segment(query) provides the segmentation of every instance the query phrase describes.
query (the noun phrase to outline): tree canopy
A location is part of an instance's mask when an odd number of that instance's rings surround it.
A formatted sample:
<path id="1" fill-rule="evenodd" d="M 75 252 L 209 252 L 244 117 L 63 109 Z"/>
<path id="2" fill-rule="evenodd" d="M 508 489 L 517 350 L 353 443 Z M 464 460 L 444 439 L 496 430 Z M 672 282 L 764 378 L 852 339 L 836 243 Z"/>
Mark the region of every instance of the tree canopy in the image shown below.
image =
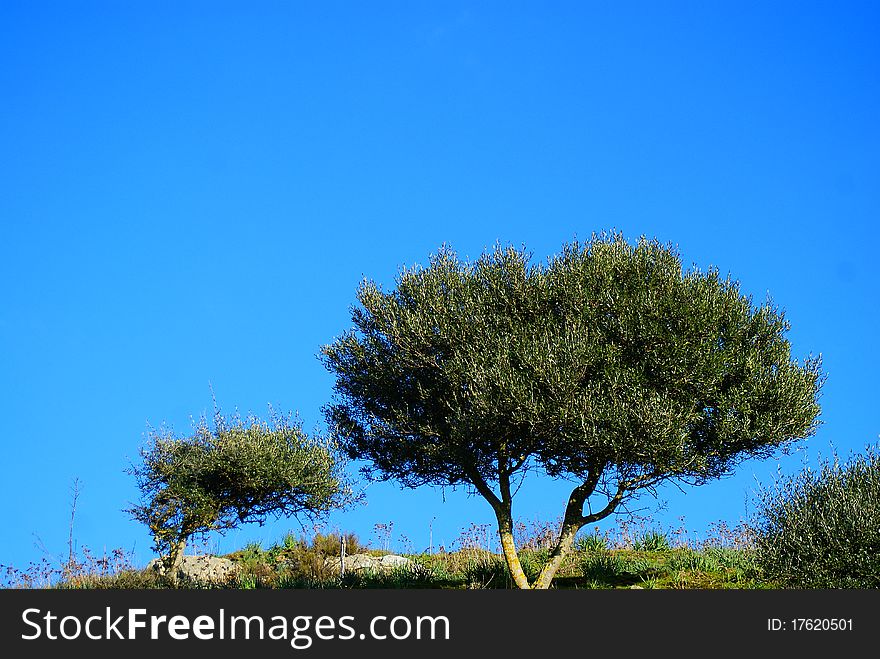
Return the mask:
<path id="1" fill-rule="evenodd" d="M 446 246 L 433 255 L 427 267 L 403 268 L 390 292 L 371 281 L 362 282 L 352 314 L 353 328 L 322 349 L 323 362 L 335 376 L 335 398 L 325 411 L 336 438 L 349 456 L 369 461 L 366 471 L 373 478 L 394 479 L 405 485 L 470 485 L 493 506 L 507 563 L 519 587 L 547 587 L 579 528 L 614 513 L 624 500 L 669 479 L 696 485 L 729 473 L 744 459 L 766 457 L 793 441 L 811 435 L 817 426 L 819 391 L 824 377 L 819 358 L 792 359 L 784 313 L 769 302 L 757 305 L 717 269 L 684 271 L 676 249 L 644 238 L 631 245 L 618 233 L 564 245 L 560 254 L 534 265 L 525 249 L 499 246 L 472 262 L 462 261 Z M 531 468 L 574 482 L 555 548 L 537 581 L 530 585 L 519 564 L 512 534 L 512 492 L 518 477 Z"/>
<path id="2" fill-rule="evenodd" d="M 177 437 L 166 429 L 151 432 L 148 443 L 141 451 L 141 463 L 130 467 L 127 471 L 135 476 L 141 493 L 141 502 L 127 510 L 136 520 L 146 523 L 154 537 L 155 547 L 173 577 L 188 538 L 194 534 L 227 530 L 249 522 L 264 523 L 267 518 L 302 514 L 312 518 L 344 505 L 349 499 L 350 490 L 345 481 L 339 454 L 331 443 L 306 436 L 299 424 L 284 416 L 273 415 L 270 423 L 253 416 L 225 418 L 217 411 L 212 428 L 203 417 L 190 437 Z"/>

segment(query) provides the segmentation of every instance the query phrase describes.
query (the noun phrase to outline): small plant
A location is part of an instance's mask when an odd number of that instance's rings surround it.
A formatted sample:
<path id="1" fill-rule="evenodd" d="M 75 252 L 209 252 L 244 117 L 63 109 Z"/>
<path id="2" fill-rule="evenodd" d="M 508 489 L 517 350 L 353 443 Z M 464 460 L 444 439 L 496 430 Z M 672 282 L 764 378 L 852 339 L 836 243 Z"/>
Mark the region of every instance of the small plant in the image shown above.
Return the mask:
<path id="1" fill-rule="evenodd" d="M 643 556 L 634 555 L 620 556 L 620 572 L 632 575 L 639 575 L 651 570 L 655 567 L 655 563 Z"/>
<path id="2" fill-rule="evenodd" d="M 0 584 L 5 588 L 16 588 L 23 589 L 46 588 L 51 587 L 61 573 L 61 568 L 55 567 L 49 559 L 44 557 L 39 561 L 29 563 L 26 568 L 21 569 L 8 565 L 0 565 L 4 573 L 3 578 Z"/>
<path id="3" fill-rule="evenodd" d="M 580 561 L 580 566 L 583 577 L 589 580 L 604 583 L 612 583 L 619 579 L 625 570 L 623 561 L 617 554 L 609 551 L 588 554 Z"/>
<path id="4" fill-rule="evenodd" d="M 489 524 L 476 524 L 472 523 L 468 528 L 462 530 L 457 539 L 453 542 L 453 546 L 461 550 L 474 550 L 490 552 L 492 548 L 492 543 L 495 536 Z"/>
<path id="5" fill-rule="evenodd" d="M 508 569 L 503 560 L 493 554 L 485 554 L 469 561 L 465 566 L 463 573 L 469 588 L 483 589 L 490 588 L 505 588 L 510 582 Z"/>
<path id="6" fill-rule="evenodd" d="M 591 534 L 578 536 L 574 544 L 574 550 L 581 552 L 589 552 L 591 553 L 605 551 L 608 549 L 608 542 L 607 537 L 599 535 L 597 531 Z"/>
<path id="7" fill-rule="evenodd" d="M 755 551 L 746 549 L 738 550 L 725 547 L 710 547 L 703 550 L 704 555 L 711 558 L 715 564 L 721 568 L 726 569 L 739 570 L 747 573 L 753 572 L 757 569 L 756 556 Z"/>
<path id="8" fill-rule="evenodd" d="M 391 552 L 393 541 L 393 534 L 394 522 L 390 522 L 388 523 L 378 523 L 374 525 L 373 533 L 376 537 L 379 548 L 386 552 Z"/>
<path id="9" fill-rule="evenodd" d="M 290 551 L 294 550 L 301 546 L 303 541 L 297 536 L 290 532 L 289 532 L 283 537 L 282 541 L 281 548 Z"/>
<path id="10" fill-rule="evenodd" d="M 531 549 L 547 549 L 552 548 L 556 541 L 559 529 L 562 523 L 562 519 L 560 518 L 552 522 L 543 520 L 537 517 L 529 522 L 518 521 L 514 526 L 514 539 L 518 548 L 522 550 Z"/>
<path id="11" fill-rule="evenodd" d="M 671 549 L 670 543 L 666 535 L 662 532 L 652 531 L 645 534 L 634 542 L 633 547 L 634 551 L 656 552 L 667 551 Z"/>
<path id="12" fill-rule="evenodd" d="M 108 575 L 95 577 L 76 585 L 59 584 L 59 588 L 107 589 L 120 590 L 137 590 L 167 588 L 171 584 L 154 570 L 141 570 L 131 569 Z"/>
<path id="13" fill-rule="evenodd" d="M 549 549 L 525 549 L 521 551 L 519 556 L 521 565 L 524 572 L 530 581 L 536 579 L 540 573 L 542 566 L 546 563 Z"/>
<path id="14" fill-rule="evenodd" d="M 450 583 L 458 578 L 453 568 L 448 559 L 448 555 L 439 555 L 426 553 L 422 553 L 411 557 L 414 561 L 425 574 L 431 575 L 431 579 L 437 584 L 446 583 Z"/>
<path id="15" fill-rule="evenodd" d="M 263 554 L 262 545 L 258 542 L 249 542 L 241 551 L 243 561 L 244 560 L 250 560 L 259 559 Z"/>
<path id="16" fill-rule="evenodd" d="M 433 587 L 435 578 L 434 573 L 418 564 L 413 565 L 400 566 L 388 571 L 360 571 L 347 574 L 340 579 L 340 587 L 347 588 L 370 588 L 397 589 L 428 588 Z"/>
<path id="17" fill-rule="evenodd" d="M 673 551 L 664 567 L 669 571 L 674 572 L 708 572 L 716 570 L 720 567 L 713 559 L 711 555 L 688 548 Z"/>
<path id="18" fill-rule="evenodd" d="M 645 589 L 657 589 L 659 586 L 659 582 L 656 577 L 652 577 L 642 576 L 640 579 L 640 586 Z"/>
<path id="19" fill-rule="evenodd" d="M 238 588 L 244 590 L 251 590 L 256 589 L 258 585 L 257 578 L 253 575 L 248 574 L 244 574 L 239 576 L 236 580 Z"/>
<path id="20" fill-rule="evenodd" d="M 704 546 L 728 549 L 750 549 L 754 548 L 754 530 L 745 522 L 741 522 L 732 528 L 725 521 L 719 521 L 710 525 L 708 537 L 704 543 Z"/>
<path id="21" fill-rule="evenodd" d="M 4 573 L 0 583 L 1 587 L 30 589 L 41 588 L 93 588 L 103 580 L 110 580 L 120 576 L 134 572 L 132 552 L 117 548 L 108 553 L 96 554 L 87 547 L 82 547 L 78 554 L 72 553 L 62 562 L 55 564 L 47 558 L 31 563 L 23 570 L 10 566 L 0 566 Z"/>

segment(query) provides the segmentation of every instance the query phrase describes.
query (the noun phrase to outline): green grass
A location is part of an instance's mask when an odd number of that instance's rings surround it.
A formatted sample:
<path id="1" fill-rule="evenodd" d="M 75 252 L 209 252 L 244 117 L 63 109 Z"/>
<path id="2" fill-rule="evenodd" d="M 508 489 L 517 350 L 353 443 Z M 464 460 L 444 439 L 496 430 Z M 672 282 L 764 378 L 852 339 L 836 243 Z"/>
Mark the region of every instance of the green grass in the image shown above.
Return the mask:
<path id="1" fill-rule="evenodd" d="M 390 588 L 479 589 L 510 589 L 515 588 L 502 557 L 482 550 L 465 549 L 454 552 L 409 555 L 415 565 L 385 573 L 348 573 L 341 577 L 326 570 L 321 550 L 305 544 L 275 546 L 265 550 L 253 545 L 226 556 L 239 564 L 239 575 L 227 584 L 179 584 L 184 588 L 223 587 L 245 589 L 271 588 L 276 589 L 329 588 L 339 589 Z M 751 551 L 709 547 L 698 550 L 685 548 L 644 551 L 629 549 L 581 549 L 572 551 L 558 572 L 552 587 L 562 589 L 619 589 L 623 588 L 672 589 L 773 588 L 774 584 L 762 578 Z M 95 575 L 59 583 L 56 587 L 64 588 L 139 589 L 173 587 L 160 577 L 145 570 L 126 569 L 115 574 Z M 520 557 L 527 575 L 534 579 L 547 550 L 523 550 Z"/>
<path id="2" fill-rule="evenodd" d="M 380 556 L 390 551 L 370 547 L 351 534 L 316 534 L 309 538 L 289 534 L 267 549 L 255 542 L 224 556 L 238 564 L 238 574 L 230 581 L 222 584 L 180 583 L 177 588 L 299 589 L 425 588 L 440 589 L 515 589 L 502 556 L 486 549 L 488 535 L 480 531 L 457 543 L 455 550 L 404 554 L 414 562 L 408 567 L 380 573 L 347 572 L 343 577 L 331 569 L 327 561 L 339 555 L 344 542 L 347 554 L 364 553 Z M 745 543 L 731 542 L 738 535 L 726 531 L 713 540 L 673 546 L 669 535 L 644 528 L 627 529 L 619 536 L 592 534 L 580 536 L 557 572 L 552 587 L 560 589 L 620 589 L 624 588 L 667 589 L 775 588 L 777 583 L 763 575 L 756 559 L 756 552 Z M 30 571 L 10 571 L 5 582 L 11 587 L 44 588 L 142 589 L 176 587 L 152 571 L 134 569 L 129 556 L 118 551 L 107 557 L 95 558 L 86 553 L 82 560 L 52 570 L 45 561 Z M 519 554 L 523 570 L 531 581 L 536 578 L 550 550 L 526 539 Z"/>

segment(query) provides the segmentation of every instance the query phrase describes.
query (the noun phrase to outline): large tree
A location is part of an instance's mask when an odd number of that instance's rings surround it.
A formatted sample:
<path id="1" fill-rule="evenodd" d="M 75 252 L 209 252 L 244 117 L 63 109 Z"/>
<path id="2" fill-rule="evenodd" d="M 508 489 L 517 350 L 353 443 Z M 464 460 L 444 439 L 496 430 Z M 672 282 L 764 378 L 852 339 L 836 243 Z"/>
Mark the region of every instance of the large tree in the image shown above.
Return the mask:
<path id="1" fill-rule="evenodd" d="M 429 266 L 401 270 L 394 289 L 386 292 L 369 280 L 360 286 L 352 313 L 353 328 L 322 350 L 324 363 L 336 376 L 334 401 L 326 409 L 329 424 L 349 456 L 367 460 L 367 476 L 396 480 L 404 485 L 472 486 L 494 509 L 505 560 L 518 587 L 547 588 L 579 529 L 616 512 L 624 501 L 667 480 L 697 484 L 728 474 L 743 459 L 770 456 L 776 449 L 816 431 L 822 373 L 819 358 L 798 363 L 791 356 L 784 314 L 768 302 L 757 306 L 717 270 L 684 272 L 676 249 L 643 239 L 632 245 L 619 234 L 602 235 L 583 243 L 573 242 L 545 263 L 532 265 L 526 251 L 500 247 L 473 262 L 463 262 L 446 247 L 431 257 Z M 529 468 L 574 482 L 553 549 L 534 584 L 523 573 L 514 542 L 513 494 L 518 480 Z"/>
<path id="2" fill-rule="evenodd" d="M 225 418 L 217 409 L 211 425 L 202 417 L 191 435 L 179 437 L 167 429 L 151 430 L 147 444 L 140 450 L 141 462 L 126 469 L 136 478 L 142 500 L 125 511 L 149 527 L 165 574 L 175 582 L 187 540 L 193 535 L 216 531 L 223 532 L 249 522 L 264 523 L 269 516 L 305 515 L 313 518 L 351 501 L 351 493 L 343 469 L 342 457 L 331 442 L 307 436 L 299 423 L 286 416 L 273 414 L 269 423 L 254 416 Z"/>

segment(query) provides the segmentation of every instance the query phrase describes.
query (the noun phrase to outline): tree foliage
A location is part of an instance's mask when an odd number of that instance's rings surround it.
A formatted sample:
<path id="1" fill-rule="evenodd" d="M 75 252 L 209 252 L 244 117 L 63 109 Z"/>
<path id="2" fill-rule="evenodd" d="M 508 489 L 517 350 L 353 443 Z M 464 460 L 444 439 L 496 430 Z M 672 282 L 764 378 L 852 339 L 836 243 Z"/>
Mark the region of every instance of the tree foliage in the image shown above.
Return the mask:
<path id="1" fill-rule="evenodd" d="M 329 423 L 349 456 L 369 460 L 368 474 L 375 478 L 392 478 L 409 487 L 424 485 L 470 485 L 494 507 L 508 564 L 520 587 L 529 587 L 517 560 L 511 532 L 512 485 L 529 468 L 574 481 L 556 548 L 535 586 L 546 588 L 578 529 L 615 511 L 624 499 L 669 479 L 698 484 L 728 473 L 743 459 L 769 456 L 778 448 L 815 432 L 822 373 L 818 358 L 799 363 L 791 357 L 784 314 L 768 302 L 758 306 L 740 292 L 738 283 L 713 270 L 684 272 L 676 250 L 643 238 L 634 246 L 617 233 L 563 245 L 561 253 L 536 266 L 525 251 L 500 246 L 473 262 L 463 262 L 447 247 L 432 256 L 428 266 L 403 269 L 390 292 L 367 280 L 360 286 L 352 316 L 353 328 L 322 349 L 324 363 L 336 377 L 334 402 L 326 408 Z"/>
<path id="2" fill-rule="evenodd" d="M 156 549 L 173 578 L 188 538 L 194 534 L 228 530 L 249 522 L 264 523 L 267 518 L 302 514 L 311 518 L 343 505 L 349 500 L 350 490 L 345 481 L 339 454 L 331 443 L 308 437 L 299 425 L 287 417 L 274 415 L 268 423 L 254 416 L 226 418 L 216 411 L 212 428 L 202 417 L 191 436 L 177 437 L 168 430 L 151 431 L 148 443 L 141 451 L 141 463 L 126 470 L 135 477 L 141 494 L 141 502 L 127 510 L 133 518 L 147 525 L 153 535 Z"/>

